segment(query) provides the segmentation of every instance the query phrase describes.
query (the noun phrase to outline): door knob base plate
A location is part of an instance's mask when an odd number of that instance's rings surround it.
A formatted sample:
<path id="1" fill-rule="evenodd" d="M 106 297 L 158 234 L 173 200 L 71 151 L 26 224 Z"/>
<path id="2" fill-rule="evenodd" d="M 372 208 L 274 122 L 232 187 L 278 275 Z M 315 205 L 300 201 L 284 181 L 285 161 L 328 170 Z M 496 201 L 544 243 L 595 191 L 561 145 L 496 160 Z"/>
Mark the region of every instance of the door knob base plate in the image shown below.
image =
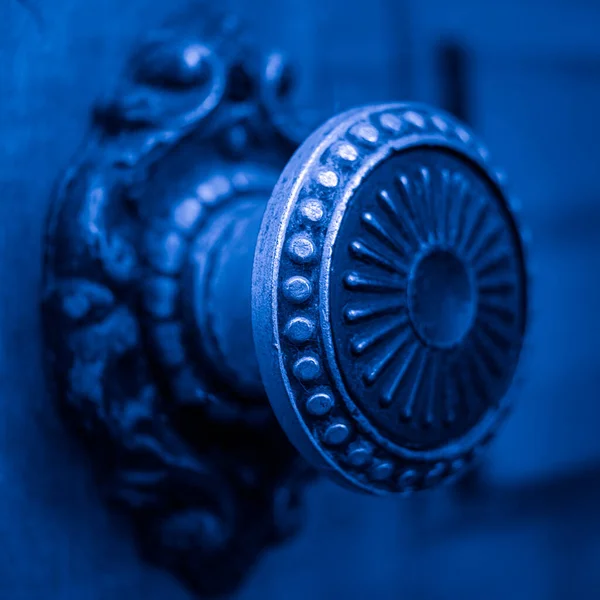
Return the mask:
<path id="1" fill-rule="evenodd" d="M 145 37 L 130 60 L 116 93 L 96 107 L 90 133 L 55 191 L 47 226 L 42 307 L 48 381 L 62 413 L 80 434 L 95 460 L 102 489 L 109 503 L 132 516 L 143 556 L 175 572 L 196 593 L 219 596 L 235 589 L 264 550 L 291 537 L 302 523 L 302 491 L 315 474 L 281 433 L 265 398 L 247 392 L 246 370 L 215 379 L 220 326 L 197 300 L 199 294 L 218 294 L 218 285 L 201 270 L 215 259 L 227 236 L 203 248 L 220 220 L 243 204 L 260 209 L 269 197 L 278 174 L 296 146 L 294 135 L 304 135 L 292 121 L 285 101 L 290 85 L 288 68 L 279 53 L 265 56 L 249 50 L 245 36 L 231 16 L 210 15 L 207 9 L 176 18 Z M 219 365 L 225 371 L 236 366 Z"/>

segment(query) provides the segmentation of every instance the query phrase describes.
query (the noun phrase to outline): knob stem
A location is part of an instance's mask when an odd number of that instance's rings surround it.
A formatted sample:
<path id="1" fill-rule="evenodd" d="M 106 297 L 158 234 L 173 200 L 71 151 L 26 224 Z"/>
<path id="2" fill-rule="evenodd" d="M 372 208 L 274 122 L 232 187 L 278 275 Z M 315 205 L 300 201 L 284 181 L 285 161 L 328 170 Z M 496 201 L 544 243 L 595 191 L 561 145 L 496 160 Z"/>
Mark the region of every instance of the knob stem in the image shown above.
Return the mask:
<path id="1" fill-rule="evenodd" d="M 242 397 L 262 401 L 265 394 L 259 370 L 253 339 L 251 311 L 251 290 L 254 253 L 267 199 L 259 197 L 250 197 L 231 203 L 215 214 L 204 230 L 195 241 L 191 254 L 188 282 L 189 287 L 184 299 L 199 348 L 223 383 L 231 387 Z"/>

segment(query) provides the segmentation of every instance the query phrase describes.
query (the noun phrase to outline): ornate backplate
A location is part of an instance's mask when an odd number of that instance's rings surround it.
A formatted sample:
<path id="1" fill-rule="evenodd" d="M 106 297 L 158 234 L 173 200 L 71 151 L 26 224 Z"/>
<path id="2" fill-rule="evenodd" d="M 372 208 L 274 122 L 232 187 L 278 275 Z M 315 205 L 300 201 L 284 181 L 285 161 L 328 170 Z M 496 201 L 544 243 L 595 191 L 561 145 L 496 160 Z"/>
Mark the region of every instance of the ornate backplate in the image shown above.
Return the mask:
<path id="1" fill-rule="evenodd" d="M 282 434 L 261 391 L 243 394 L 246 382 L 238 382 L 234 368 L 225 383 L 206 365 L 218 322 L 198 320 L 194 305 L 202 291 L 200 272 L 211 267 L 212 256 L 202 248 L 207 232 L 229 213 L 263 208 L 281 169 L 304 134 L 286 104 L 294 81 L 281 54 L 259 54 L 248 41 L 236 18 L 205 9 L 179 16 L 145 37 L 128 63 L 117 92 L 96 107 L 88 136 L 56 189 L 47 228 L 43 306 L 48 373 L 62 412 L 82 435 L 97 464 L 99 477 L 108 500 L 132 516 L 143 553 L 150 559 L 177 572 L 194 591 L 216 595 L 234 589 L 263 550 L 293 535 L 299 525 L 302 486 L 313 474 Z"/>

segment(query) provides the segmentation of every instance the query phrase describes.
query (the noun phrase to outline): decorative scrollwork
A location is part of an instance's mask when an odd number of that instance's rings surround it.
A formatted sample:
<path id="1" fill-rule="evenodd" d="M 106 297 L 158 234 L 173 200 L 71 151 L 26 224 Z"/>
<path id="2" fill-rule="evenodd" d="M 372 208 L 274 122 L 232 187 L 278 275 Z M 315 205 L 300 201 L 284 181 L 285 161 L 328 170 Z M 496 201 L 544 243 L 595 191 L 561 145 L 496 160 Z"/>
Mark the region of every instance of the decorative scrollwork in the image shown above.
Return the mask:
<path id="1" fill-rule="evenodd" d="M 43 307 L 48 376 L 65 417 L 78 429 L 95 458 L 108 499 L 133 517 L 145 556 L 177 572 L 190 587 L 201 594 L 220 594 L 234 589 L 263 550 L 292 536 L 298 526 L 302 489 L 313 474 L 284 437 L 266 407 L 251 406 L 215 384 L 196 347 L 190 343 L 181 290 L 183 274 L 194 241 L 216 214 L 239 201 L 265 202 L 280 168 L 295 148 L 300 132 L 285 126 L 290 116 L 285 101 L 292 86 L 289 72 L 280 54 L 264 57 L 253 50 L 237 20 L 207 7 L 178 17 L 147 36 L 130 61 L 116 94 L 96 107 L 90 134 L 56 191 L 47 226 Z"/>

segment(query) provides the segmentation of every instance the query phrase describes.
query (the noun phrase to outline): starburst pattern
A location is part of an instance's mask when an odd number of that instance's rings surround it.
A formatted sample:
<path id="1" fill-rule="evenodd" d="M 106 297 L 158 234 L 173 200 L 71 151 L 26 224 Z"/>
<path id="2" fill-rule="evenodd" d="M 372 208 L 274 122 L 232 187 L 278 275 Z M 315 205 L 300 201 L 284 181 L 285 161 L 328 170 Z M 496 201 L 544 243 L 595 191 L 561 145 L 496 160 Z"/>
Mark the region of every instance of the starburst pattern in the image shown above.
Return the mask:
<path id="1" fill-rule="evenodd" d="M 522 340 L 523 302 L 519 252 L 509 215 L 492 187 L 476 170 L 449 154 L 440 154 L 436 161 L 404 161 L 377 177 L 377 184 L 369 189 L 370 196 L 354 203 L 361 208 L 349 212 L 343 225 L 348 241 L 346 257 L 339 262 L 344 266 L 343 286 L 340 295 L 345 333 L 339 347 L 340 356 L 355 365 L 347 377 L 361 408 L 390 432 L 434 446 L 438 439 L 462 435 L 502 398 L 511 379 Z"/>

